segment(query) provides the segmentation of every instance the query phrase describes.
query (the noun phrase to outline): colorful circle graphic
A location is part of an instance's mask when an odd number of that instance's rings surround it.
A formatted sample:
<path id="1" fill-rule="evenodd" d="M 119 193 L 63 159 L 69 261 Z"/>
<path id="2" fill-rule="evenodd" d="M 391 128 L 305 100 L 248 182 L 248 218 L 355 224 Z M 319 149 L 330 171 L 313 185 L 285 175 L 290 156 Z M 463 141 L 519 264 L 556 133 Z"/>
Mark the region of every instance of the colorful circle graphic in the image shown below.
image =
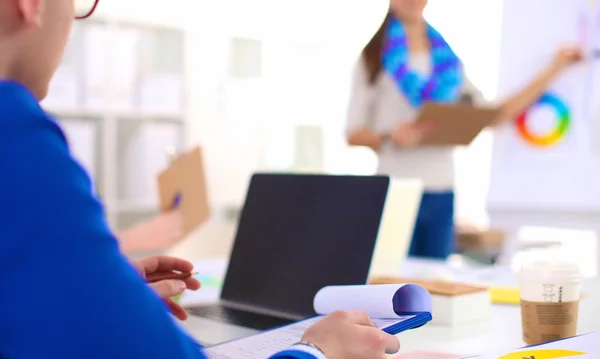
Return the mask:
<path id="1" fill-rule="evenodd" d="M 521 114 L 516 120 L 516 127 L 521 137 L 530 144 L 539 147 L 548 147 L 558 144 L 564 137 L 570 128 L 571 126 L 571 115 L 568 106 L 556 95 L 549 93 L 544 93 L 535 105 L 535 107 L 540 106 L 548 106 L 552 108 L 556 115 L 556 119 L 554 129 L 544 134 L 540 135 L 532 133 L 527 127 L 528 113 L 531 109 Z"/>

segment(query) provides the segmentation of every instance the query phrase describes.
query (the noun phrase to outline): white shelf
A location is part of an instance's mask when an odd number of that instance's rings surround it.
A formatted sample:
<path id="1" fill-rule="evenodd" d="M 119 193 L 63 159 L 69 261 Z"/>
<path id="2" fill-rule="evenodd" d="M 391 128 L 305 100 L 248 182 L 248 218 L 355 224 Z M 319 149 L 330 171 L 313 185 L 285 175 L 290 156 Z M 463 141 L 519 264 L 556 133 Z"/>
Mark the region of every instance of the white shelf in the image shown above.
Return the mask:
<path id="1" fill-rule="evenodd" d="M 41 105 L 64 124 L 64 129 L 74 154 L 91 174 L 99 196 L 103 199 L 110 224 L 116 229 L 120 230 L 158 212 L 155 176 L 168 164 L 161 153 L 161 146 L 171 146 L 183 150 L 185 130 L 188 122 L 185 103 L 186 89 L 184 81 L 186 77 L 184 59 L 185 32 L 179 26 L 168 26 L 129 19 L 120 21 L 118 16 L 111 17 L 107 15 L 97 17 L 92 21 L 82 21 L 77 23 L 64 60 L 50 90 L 53 95 Z"/>

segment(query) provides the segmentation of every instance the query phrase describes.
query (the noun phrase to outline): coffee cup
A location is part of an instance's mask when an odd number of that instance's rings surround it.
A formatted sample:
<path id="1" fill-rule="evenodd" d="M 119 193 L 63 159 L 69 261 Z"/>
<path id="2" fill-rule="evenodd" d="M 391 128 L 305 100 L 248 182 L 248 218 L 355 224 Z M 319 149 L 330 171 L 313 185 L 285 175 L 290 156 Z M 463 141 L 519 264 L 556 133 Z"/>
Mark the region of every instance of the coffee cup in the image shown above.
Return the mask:
<path id="1" fill-rule="evenodd" d="M 521 308 L 523 339 L 526 344 L 533 345 L 571 337 L 576 335 L 582 275 L 578 263 L 558 261 L 536 261 L 524 264 L 519 272 L 518 276 L 521 304 Z"/>

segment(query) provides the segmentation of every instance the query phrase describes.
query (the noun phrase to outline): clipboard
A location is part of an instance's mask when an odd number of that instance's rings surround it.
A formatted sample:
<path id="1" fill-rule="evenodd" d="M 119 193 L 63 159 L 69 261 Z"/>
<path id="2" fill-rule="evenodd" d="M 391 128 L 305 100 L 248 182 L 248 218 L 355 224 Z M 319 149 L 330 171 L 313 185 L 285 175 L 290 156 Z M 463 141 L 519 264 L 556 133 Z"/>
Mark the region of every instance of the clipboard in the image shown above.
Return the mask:
<path id="1" fill-rule="evenodd" d="M 172 161 L 171 166 L 159 174 L 157 178 L 161 211 L 165 212 L 177 208 L 181 211 L 183 219 L 183 230 L 185 236 L 207 221 L 210 215 L 210 208 L 208 200 L 204 163 L 200 147 L 197 147 L 189 152 L 180 155 Z"/>
<path id="2" fill-rule="evenodd" d="M 484 128 L 494 123 L 500 115 L 500 108 L 489 108 L 475 107 L 468 104 L 447 104 L 425 103 L 417 119 L 416 123 L 427 125 L 434 125 L 432 131 L 423 137 L 422 146 L 466 146 L 470 144 Z"/>

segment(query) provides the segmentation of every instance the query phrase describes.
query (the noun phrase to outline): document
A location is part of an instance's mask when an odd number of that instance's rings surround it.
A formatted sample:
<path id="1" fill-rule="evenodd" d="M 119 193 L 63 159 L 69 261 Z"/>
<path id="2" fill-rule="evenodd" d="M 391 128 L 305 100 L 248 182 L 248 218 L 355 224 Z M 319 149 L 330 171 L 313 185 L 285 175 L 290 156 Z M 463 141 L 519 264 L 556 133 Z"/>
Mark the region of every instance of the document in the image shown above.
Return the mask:
<path id="1" fill-rule="evenodd" d="M 420 286 L 409 284 L 393 285 L 328 286 L 322 289 L 315 295 L 313 304 L 317 316 L 286 326 L 241 339 L 210 347 L 205 349 L 205 353 L 209 359 L 264 359 L 300 341 L 306 329 L 319 320 L 323 316 L 337 310 L 364 310 L 381 329 L 390 334 L 395 334 L 424 325 L 431 320 L 431 298 L 428 292 Z"/>

